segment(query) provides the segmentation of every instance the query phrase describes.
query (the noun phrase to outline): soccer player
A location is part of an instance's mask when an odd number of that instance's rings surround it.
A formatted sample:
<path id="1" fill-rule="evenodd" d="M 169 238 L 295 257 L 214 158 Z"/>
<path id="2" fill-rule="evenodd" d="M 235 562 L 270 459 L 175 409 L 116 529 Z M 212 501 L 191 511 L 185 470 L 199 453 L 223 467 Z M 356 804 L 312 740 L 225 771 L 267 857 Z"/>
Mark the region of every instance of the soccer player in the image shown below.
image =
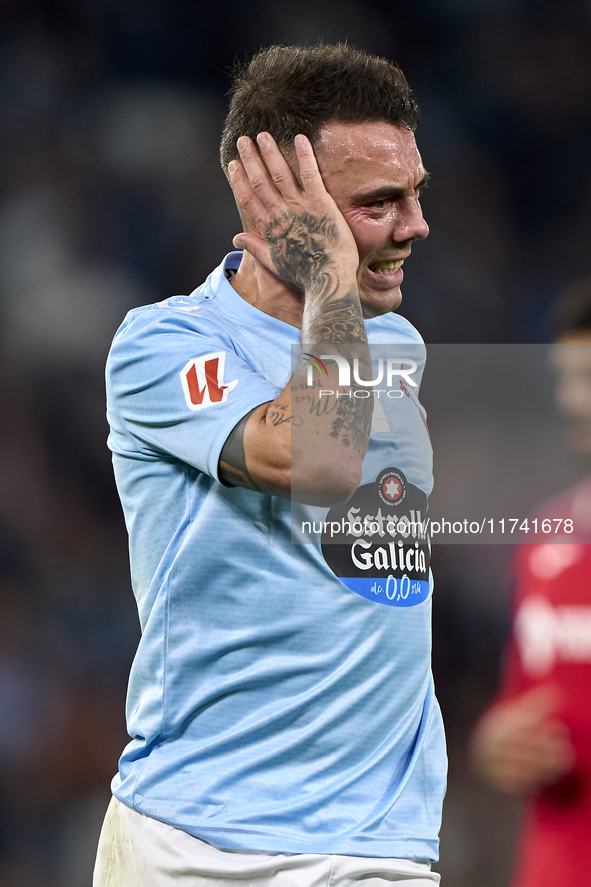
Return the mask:
<path id="1" fill-rule="evenodd" d="M 233 252 L 194 293 L 131 311 L 115 337 L 107 366 L 109 443 L 130 538 L 131 574 L 143 632 L 130 677 L 126 715 L 131 741 L 123 753 L 99 845 L 94 886 L 198 884 L 298 885 L 396 882 L 420 887 L 440 883 L 434 871 L 446 770 L 443 732 L 430 669 L 431 580 L 421 519 L 432 484 L 430 441 L 417 394 L 425 351 L 416 329 L 395 312 L 401 302 L 402 264 L 428 231 L 419 200 L 427 175 L 415 142 L 419 109 L 398 66 L 345 45 L 266 48 L 236 77 L 220 153 L 243 223 Z M 313 544 L 292 544 L 292 508 L 322 529 Z M 373 359 L 368 346 L 397 344 L 397 358 Z M 331 546 L 325 531 L 342 516 L 345 542 Z M 291 350 L 302 351 L 292 367 Z"/>
<path id="2" fill-rule="evenodd" d="M 562 537 L 561 544 L 523 545 L 517 556 L 513 628 L 501 692 L 476 726 L 473 738 L 473 759 L 478 774 L 495 790 L 527 797 L 513 887 L 590 887 L 591 877 L 591 475 L 542 506 L 537 518 L 572 520 L 574 533 Z M 557 403 L 569 422 L 569 443 L 574 450 L 591 455 L 591 279 L 577 285 L 558 302 L 555 313 L 556 341 L 552 360 L 557 374 Z"/>

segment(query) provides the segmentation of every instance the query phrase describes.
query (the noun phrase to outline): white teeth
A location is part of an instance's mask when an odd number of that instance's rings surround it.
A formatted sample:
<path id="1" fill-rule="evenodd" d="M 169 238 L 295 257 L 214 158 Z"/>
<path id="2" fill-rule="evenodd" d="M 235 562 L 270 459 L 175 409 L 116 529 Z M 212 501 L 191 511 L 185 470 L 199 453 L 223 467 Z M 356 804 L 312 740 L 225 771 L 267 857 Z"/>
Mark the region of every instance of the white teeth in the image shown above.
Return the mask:
<path id="1" fill-rule="evenodd" d="M 370 266 L 372 271 L 379 273 L 389 273 L 398 269 L 403 265 L 404 260 L 398 260 L 396 261 L 378 262 Z"/>

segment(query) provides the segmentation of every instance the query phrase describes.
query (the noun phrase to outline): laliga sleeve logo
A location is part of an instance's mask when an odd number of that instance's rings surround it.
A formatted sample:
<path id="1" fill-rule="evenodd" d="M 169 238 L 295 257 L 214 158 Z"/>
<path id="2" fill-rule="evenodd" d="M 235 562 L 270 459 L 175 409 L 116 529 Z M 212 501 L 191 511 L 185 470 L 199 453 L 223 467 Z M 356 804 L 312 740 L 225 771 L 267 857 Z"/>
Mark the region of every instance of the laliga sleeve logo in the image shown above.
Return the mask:
<path id="1" fill-rule="evenodd" d="M 238 379 L 225 384 L 223 379 L 226 353 L 221 351 L 190 360 L 180 373 L 180 377 L 187 406 L 194 411 L 225 402 L 229 393 L 238 383 Z"/>

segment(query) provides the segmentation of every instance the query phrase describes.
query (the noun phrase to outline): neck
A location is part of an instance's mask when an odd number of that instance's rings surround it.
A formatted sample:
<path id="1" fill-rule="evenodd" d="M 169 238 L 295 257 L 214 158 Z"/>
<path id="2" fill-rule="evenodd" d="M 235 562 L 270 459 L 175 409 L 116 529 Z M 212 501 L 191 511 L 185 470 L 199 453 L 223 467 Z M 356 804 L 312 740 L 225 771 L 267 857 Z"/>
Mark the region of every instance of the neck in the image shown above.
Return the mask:
<path id="1" fill-rule="evenodd" d="M 244 251 L 239 269 L 230 279 L 230 283 L 238 294 L 246 301 L 265 313 L 297 328 L 301 328 L 303 309 L 303 295 L 300 289 L 280 280 L 265 268 L 248 253 Z"/>

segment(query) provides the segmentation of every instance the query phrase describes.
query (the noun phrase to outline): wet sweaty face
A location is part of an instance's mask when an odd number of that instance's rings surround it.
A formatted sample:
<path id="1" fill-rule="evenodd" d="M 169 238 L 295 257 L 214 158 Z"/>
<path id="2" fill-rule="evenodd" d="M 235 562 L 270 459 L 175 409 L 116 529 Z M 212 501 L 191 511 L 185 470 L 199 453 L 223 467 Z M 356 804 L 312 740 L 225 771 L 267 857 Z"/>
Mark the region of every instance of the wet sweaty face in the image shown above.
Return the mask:
<path id="1" fill-rule="evenodd" d="M 412 241 L 426 238 L 429 230 L 420 205 L 420 191 L 427 177 L 413 134 L 408 128 L 395 126 L 382 121 L 356 124 L 330 123 L 325 126 L 314 148 L 324 183 L 346 220 L 353 234 L 359 254 L 358 285 L 365 317 L 373 317 L 396 309 L 400 303 L 404 261 L 410 254 Z"/>

